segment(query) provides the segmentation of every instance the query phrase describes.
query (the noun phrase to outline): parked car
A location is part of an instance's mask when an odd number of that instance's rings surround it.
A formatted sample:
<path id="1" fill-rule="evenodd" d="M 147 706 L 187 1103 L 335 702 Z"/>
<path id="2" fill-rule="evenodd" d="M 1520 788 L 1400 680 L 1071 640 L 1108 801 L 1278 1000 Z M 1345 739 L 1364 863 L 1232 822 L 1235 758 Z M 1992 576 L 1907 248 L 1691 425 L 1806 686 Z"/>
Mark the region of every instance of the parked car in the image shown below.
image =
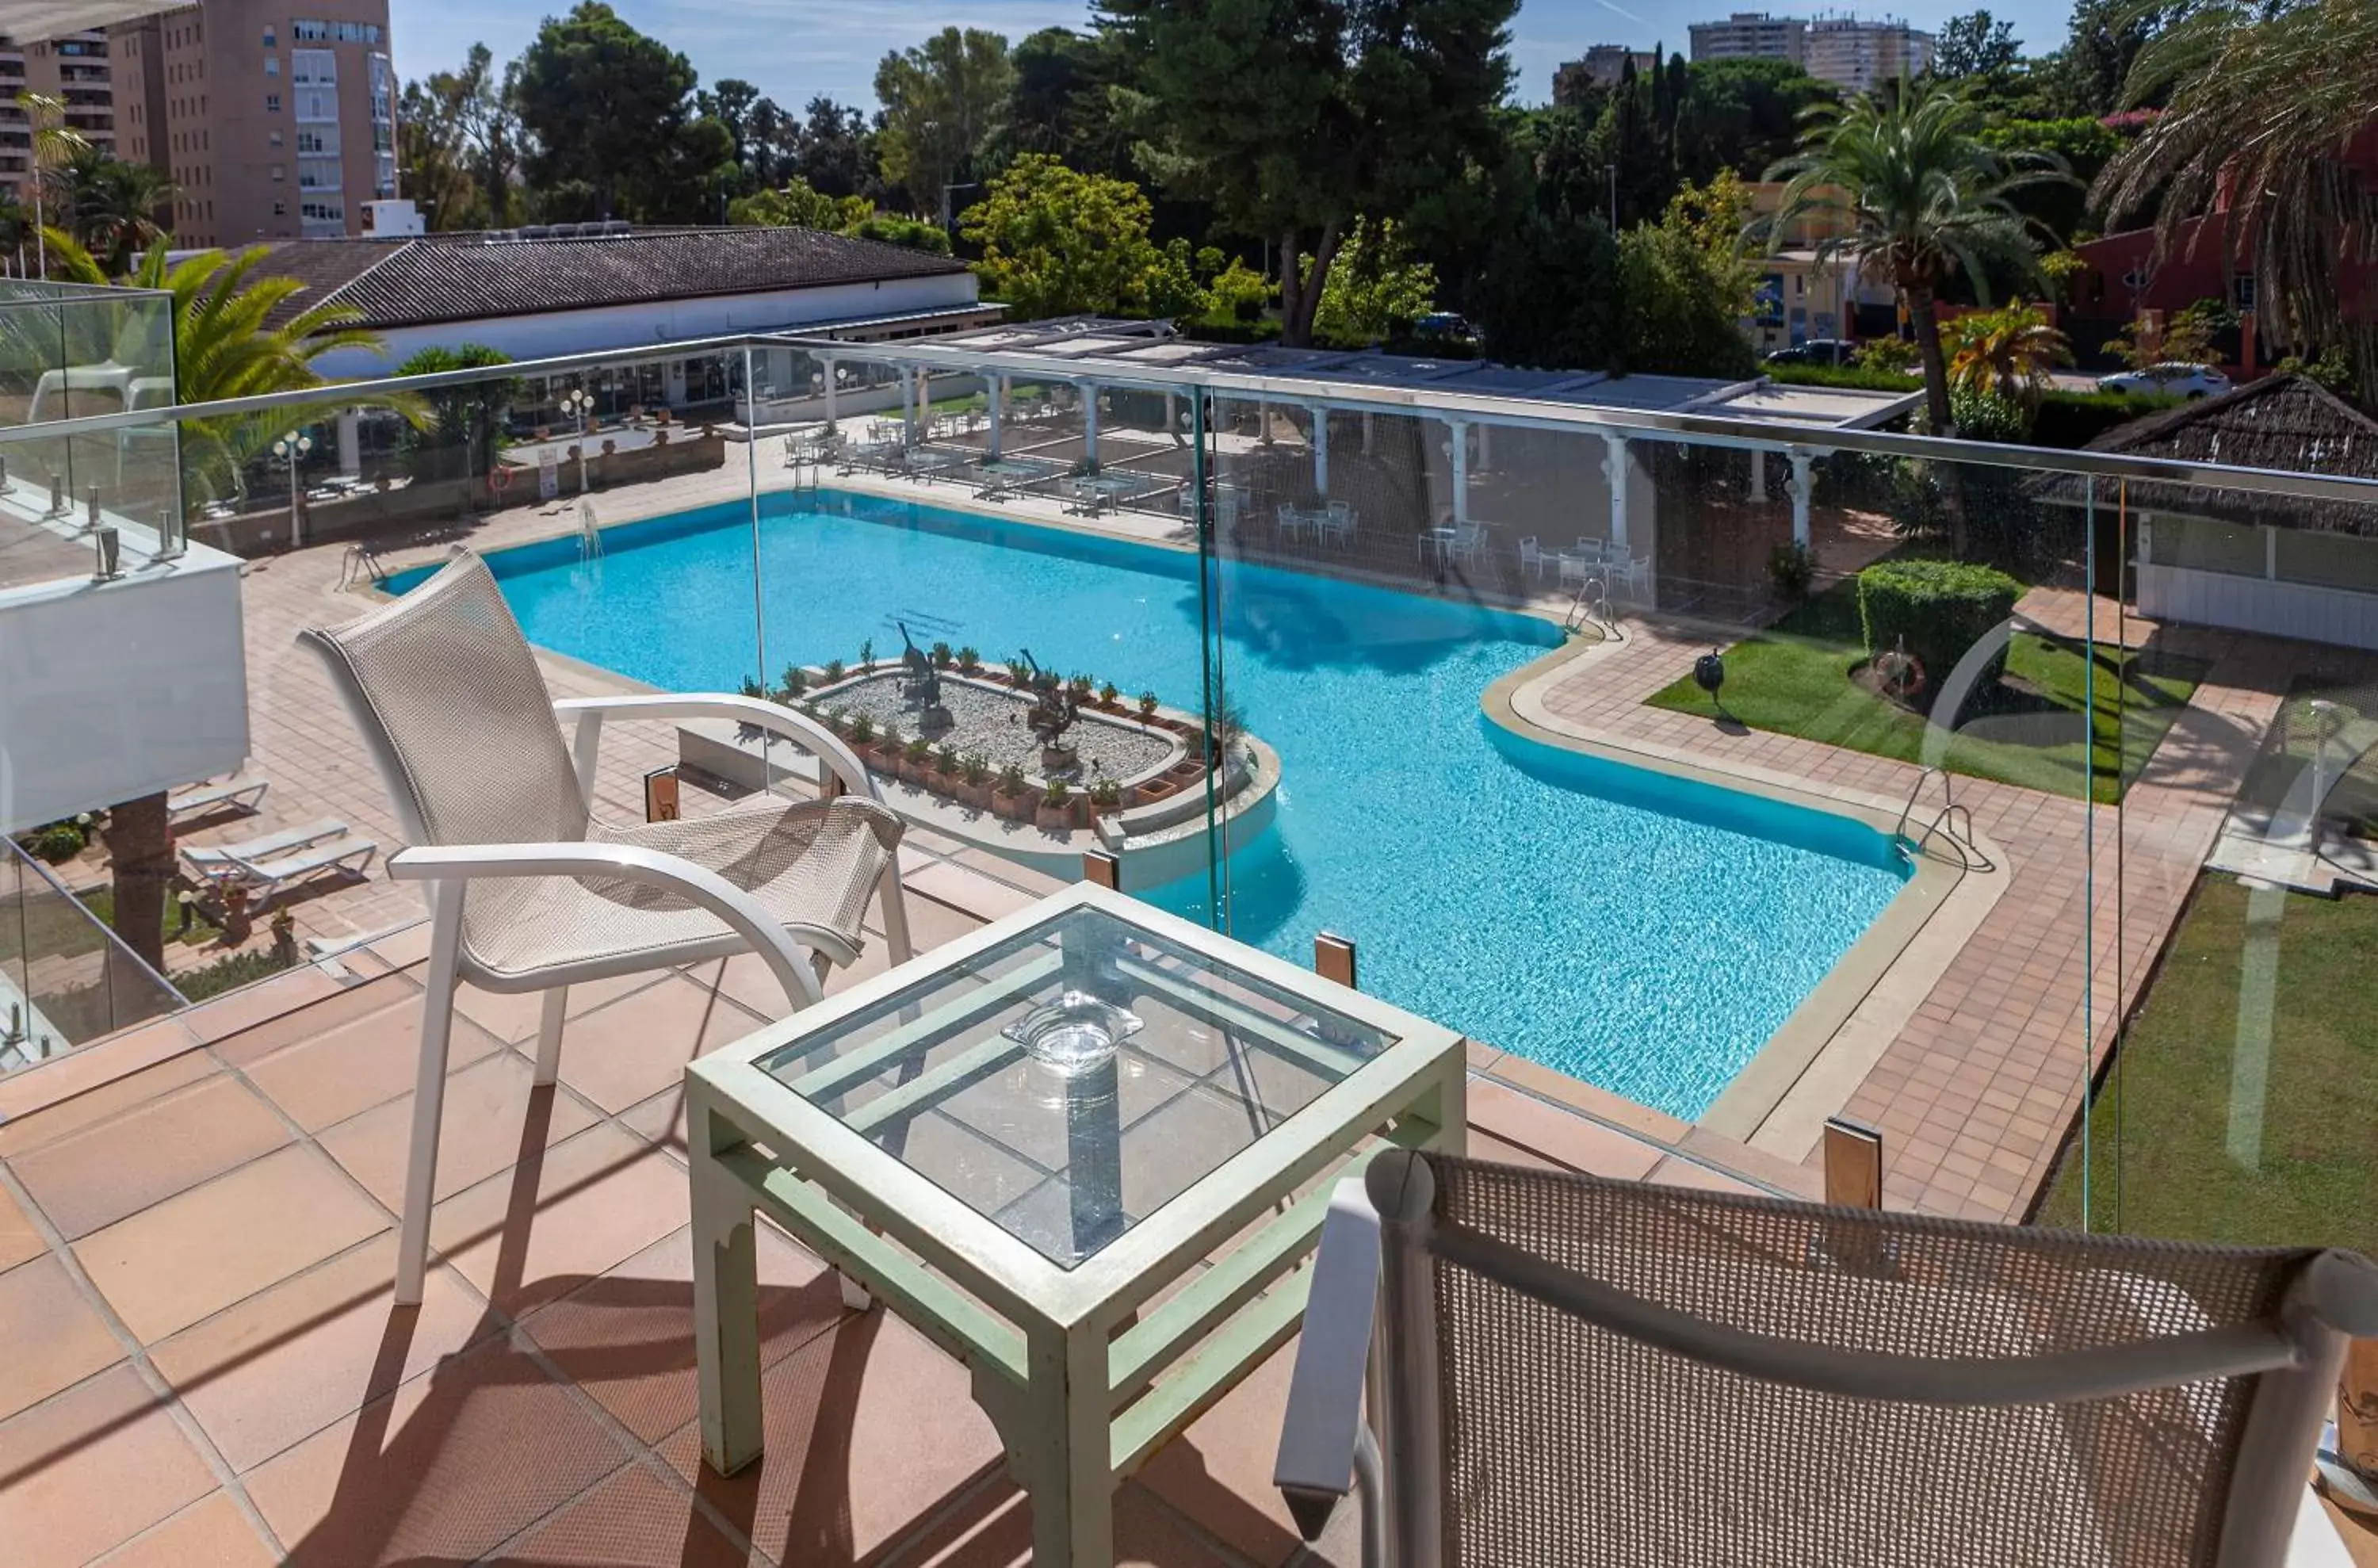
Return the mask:
<path id="1" fill-rule="evenodd" d="M 2209 366 L 2182 362 L 2168 362 L 2139 369 L 2102 376 L 2097 381 L 2099 391 L 2182 397 L 2191 400 L 2224 394 L 2232 389 L 2230 380 L 2223 372 Z"/>
<path id="2" fill-rule="evenodd" d="M 1784 348 L 1771 352 L 1765 356 L 1765 363 L 1784 365 L 1821 365 L 1841 366 L 1852 363 L 1857 345 L 1853 341 L 1837 339 L 1809 339 Z"/>
<path id="3" fill-rule="evenodd" d="M 1412 336 L 1418 340 L 1475 344 L 1481 341 L 1481 333 L 1468 319 L 1457 312 L 1438 311 L 1420 317 L 1413 324 Z"/>

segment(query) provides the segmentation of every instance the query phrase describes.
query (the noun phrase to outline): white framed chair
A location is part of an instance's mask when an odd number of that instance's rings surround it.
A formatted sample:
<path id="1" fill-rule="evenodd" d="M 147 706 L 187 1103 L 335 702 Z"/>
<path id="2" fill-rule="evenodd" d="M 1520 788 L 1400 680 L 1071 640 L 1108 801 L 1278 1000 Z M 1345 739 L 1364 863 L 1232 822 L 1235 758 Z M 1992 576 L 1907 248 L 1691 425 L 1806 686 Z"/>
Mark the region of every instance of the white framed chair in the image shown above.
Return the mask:
<path id="1" fill-rule="evenodd" d="M 1634 1568 L 1642 1564 L 2144 1563 L 2276 1568 L 2285 1561 L 2348 1339 L 2378 1334 L 2378 1267 L 2348 1251 L 2199 1246 L 1845 1208 L 1495 1164 L 1391 1149 L 1338 1187 L 1323 1225 L 1274 1475 L 1307 1541 L 1350 1490 L 1363 1492 L 1365 1567 L 1526 1562 L 1532 1568 Z"/>
<path id="2" fill-rule="evenodd" d="M 911 956 L 896 851 L 903 828 L 853 752 L 822 725 L 768 701 L 726 694 L 660 694 L 554 700 L 491 572 L 468 552 L 392 604 L 345 626 L 309 629 L 299 638 L 321 656 L 389 790 L 406 844 L 385 862 L 392 878 L 424 883 L 433 912 L 415 1103 L 396 1285 L 399 1303 L 417 1304 L 422 1292 L 454 991 L 462 980 L 495 993 L 543 992 L 534 1081 L 549 1085 L 557 1077 L 569 985 L 751 952 L 763 959 L 795 1009 L 818 1000 L 828 966 L 859 958 L 866 906 L 878 899 L 892 961 Z M 590 802 L 606 721 L 725 718 L 780 737 L 813 755 L 847 793 L 802 802 L 763 792 L 723 812 L 681 821 L 613 826 L 594 818 Z"/>
<path id="3" fill-rule="evenodd" d="M 1528 536 L 1519 540 L 1517 546 L 1519 564 L 1523 573 L 1540 580 L 1544 576 L 1548 564 L 1554 558 L 1547 556 L 1541 548 L 1539 536 Z"/>

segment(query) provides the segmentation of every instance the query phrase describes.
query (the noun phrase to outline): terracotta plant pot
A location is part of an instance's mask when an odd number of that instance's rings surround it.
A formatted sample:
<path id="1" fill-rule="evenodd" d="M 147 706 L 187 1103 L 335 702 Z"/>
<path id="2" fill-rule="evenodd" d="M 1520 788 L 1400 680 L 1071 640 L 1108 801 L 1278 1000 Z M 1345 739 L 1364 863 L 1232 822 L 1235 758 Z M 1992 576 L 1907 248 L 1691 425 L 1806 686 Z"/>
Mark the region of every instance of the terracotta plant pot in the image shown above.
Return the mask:
<path id="1" fill-rule="evenodd" d="M 1205 764 L 1194 759 L 1184 759 L 1172 765 L 1167 770 L 1166 776 L 1184 784 L 1202 778 L 1206 771 Z"/>
<path id="2" fill-rule="evenodd" d="M 1135 806 L 1152 803 L 1171 797 L 1178 792 L 1180 785 L 1170 778 L 1159 776 L 1131 788 L 1127 792 L 1129 803 Z"/>
<path id="3" fill-rule="evenodd" d="M 960 780 L 954 787 L 954 797 L 962 807 L 979 812 L 989 807 L 991 786 L 988 781 L 979 784 L 969 783 Z"/>
<path id="4" fill-rule="evenodd" d="M 992 809 L 1000 818 L 1015 821 L 1029 821 L 1039 798 L 1039 791 L 1028 787 L 1023 790 L 1012 795 L 993 793 Z"/>
<path id="5" fill-rule="evenodd" d="M 1036 825 L 1044 830 L 1054 831 L 1068 830 L 1077 826 L 1076 818 L 1084 798 L 1077 794 L 1070 794 L 1063 802 L 1054 805 L 1042 802 L 1033 814 Z"/>

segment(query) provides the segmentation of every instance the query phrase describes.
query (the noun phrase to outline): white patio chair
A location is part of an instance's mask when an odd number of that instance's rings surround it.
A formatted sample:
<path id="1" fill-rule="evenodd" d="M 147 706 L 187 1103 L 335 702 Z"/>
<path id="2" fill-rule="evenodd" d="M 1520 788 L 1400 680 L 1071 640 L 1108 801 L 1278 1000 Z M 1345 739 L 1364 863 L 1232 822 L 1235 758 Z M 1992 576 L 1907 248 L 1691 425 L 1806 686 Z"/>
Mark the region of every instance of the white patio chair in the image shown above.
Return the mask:
<path id="1" fill-rule="evenodd" d="M 1465 524 L 1457 526 L 1447 548 L 1450 555 L 1474 569 L 1490 540 L 1486 525 L 1479 524 Z"/>
<path id="2" fill-rule="evenodd" d="M 491 573 L 476 556 L 465 554 L 393 604 L 350 624 L 300 634 L 323 658 L 383 778 L 408 844 L 387 860 L 392 878 L 426 883 L 433 915 L 411 1153 L 397 1278 L 397 1301 L 417 1304 L 422 1290 L 454 989 L 460 980 L 497 993 L 543 992 L 534 1081 L 555 1081 L 570 984 L 756 952 L 797 1008 L 819 1000 L 827 966 L 857 960 L 869 899 L 879 896 L 891 959 L 911 956 L 896 851 L 902 829 L 857 757 L 823 726 L 768 701 L 728 695 L 633 695 L 556 701 Z M 814 755 L 849 794 L 798 802 L 762 793 L 724 813 L 679 821 L 611 826 L 592 815 L 593 785 L 606 720 L 730 719 L 781 737 Z"/>
<path id="3" fill-rule="evenodd" d="M 1304 531 L 1305 524 L 1303 513 L 1295 506 L 1285 502 L 1277 504 L 1275 514 L 1275 544 L 1294 544 L 1300 541 Z"/>
<path id="4" fill-rule="evenodd" d="M 1321 519 L 1321 526 L 1326 541 L 1341 549 L 1351 548 L 1355 535 L 1356 515 L 1351 503 L 1334 500 L 1327 502 Z"/>
<path id="5" fill-rule="evenodd" d="M 2352 1252 L 2177 1244 L 1721 1194 L 1389 1150 L 1337 1189 L 1323 1226 L 1274 1472 L 1302 1534 L 1314 1540 L 1344 1493 L 1363 1490 L 1365 1564 L 1524 1563 L 1533 1568 L 1637 1568 L 1645 1564 L 2192 1564 L 2213 1568 L 2276 1568 L 2284 1559 L 2349 1336 L 2378 1334 L 2378 1269 Z M 1366 1364 L 1376 1403 L 1363 1420 Z"/>
<path id="6" fill-rule="evenodd" d="M 1520 568 L 1524 573 L 1541 580 L 1551 559 L 1542 550 L 1538 536 L 1529 536 L 1518 540 L 1518 550 Z"/>
<path id="7" fill-rule="evenodd" d="M 1622 587 L 1631 597 L 1639 594 L 1651 583 L 1652 561 L 1650 556 L 1631 557 L 1615 555 L 1603 565 L 1607 579 L 1614 591 Z"/>

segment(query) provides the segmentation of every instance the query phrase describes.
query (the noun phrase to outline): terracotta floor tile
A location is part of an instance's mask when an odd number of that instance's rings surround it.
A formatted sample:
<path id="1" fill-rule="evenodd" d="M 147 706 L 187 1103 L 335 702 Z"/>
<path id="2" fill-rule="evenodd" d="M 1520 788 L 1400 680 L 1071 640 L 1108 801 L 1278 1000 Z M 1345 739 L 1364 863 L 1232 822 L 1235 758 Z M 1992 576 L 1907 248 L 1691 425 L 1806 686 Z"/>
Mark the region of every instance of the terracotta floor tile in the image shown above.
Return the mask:
<path id="1" fill-rule="evenodd" d="M 1662 1184 L 1719 1192 L 1753 1193 L 1760 1190 L 1748 1183 L 1695 1162 L 1671 1156 L 1663 1161 L 1650 1174 L 1648 1179 Z"/>
<path id="2" fill-rule="evenodd" d="M 432 1244 L 483 1294 L 512 1316 L 575 1289 L 687 1224 L 690 1205 L 685 1172 L 655 1148 L 603 1124 L 438 1204 L 431 1226 Z"/>
<path id="3" fill-rule="evenodd" d="M 1032 1519 L 1029 1503 L 1020 1488 L 1003 1477 L 990 1483 L 884 1564 L 884 1568 L 1029 1568 Z M 1232 1562 L 1198 1538 L 1176 1515 L 1135 1481 L 1119 1489 L 1114 1502 L 1116 1568 L 1228 1568 Z M 1325 1568 L 1355 1561 L 1354 1556 L 1321 1556 L 1301 1562 L 1297 1568 Z"/>
<path id="4" fill-rule="evenodd" d="M 253 1082 L 309 1132 L 317 1132 L 410 1091 L 417 1078 L 422 1012 L 416 996 L 284 1048 L 246 1068 Z M 459 1014 L 450 1039 L 449 1074 L 500 1050 L 501 1041 Z"/>
<path id="5" fill-rule="evenodd" d="M 246 1481 L 260 1513 L 285 1545 L 290 1564 L 363 1568 L 367 1564 L 468 1562 L 531 1526 L 619 1466 L 628 1457 L 560 1385 L 499 1339 L 445 1363 L 251 1471 Z"/>
<path id="6" fill-rule="evenodd" d="M 880 1309 L 847 1319 L 769 1370 L 763 1382 L 766 1453 L 734 1478 L 720 1478 L 701 1465 L 698 1429 L 689 1424 L 659 1446 L 663 1456 L 766 1552 L 784 1562 L 819 1568 L 854 1562 L 879 1551 L 957 1495 L 998 1459 L 1002 1452 L 988 1420 L 972 1403 L 967 1372 L 894 1316 Z"/>
<path id="7" fill-rule="evenodd" d="M 183 1015 L 184 1021 L 203 1043 L 230 1041 L 263 1024 L 294 1035 L 297 1028 L 279 1021 L 293 1011 L 340 995 L 341 982 L 311 964 L 209 1000 Z"/>
<path id="8" fill-rule="evenodd" d="M 274 1568 L 280 1554 L 270 1549 L 228 1492 L 218 1491 L 186 1509 L 96 1563 L 93 1568 Z"/>
<path id="9" fill-rule="evenodd" d="M 745 1568 L 766 1561 L 735 1544 L 696 1509 L 691 1495 L 642 1465 L 631 1465 L 586 1493 L 510 1549 L 486 1560 L 488 1568 Z"/>
<path id="10" fill-rule="evenodd" d="M 0 1424 L 0 1538 L 9 1568 L 74 1568 L 144 1530 L 215 1488 L 213 1477 L 128 1364 L 82 1382 L 60 1395 Z"/>
<path id="11" fill-rule="evenodd" d="M 0 1337 L 5 1337 L 7 1351 L 0 1357 L 0 1419 L 11 1416 L 119 1360 L 125 1353 L 111 1328 L 85 1301 L 64 1266 L 56 1258 L 44 1255 L 0 1274 Z"/>
<path id="12" fill-rule="evenodd" d="M 691 1228 L 667 1237 L 575 1292 L 534 1312 L 522 1324 L 550 1359 L 641 1440 L 655 1442 L 699 1416 L 693 1338 Z M 763 1365 L 772 1365 L 844 1317 L 837 1283 L 823 1264 L 772 1227 L 759 1226 Z"/>
<path id="13" fill-rule="evenodd" d="M 1241 1552 L 1262 1562 L 1283 1562 L 1300 1540 L 1271 1477 L 1297 1343 L 1292 1340 L 1260 1365 L 1183 1432 L 1150 1457 L 1137 1478 L 1171 1504 Z"/>
<path id="14" fill-rule="evenodd" d="M 234 1470 L 243 1472 L 500 1329 L 480 1302 L 450 1271 L 433 1267 L 426 1277 L 422 1306 L 408 1312 L 397 1310 L 390 1297 L 397 1243 L 390 1232 L 256 1295 L 152 1347 L 152 1359 Z"/>
<path id="15" fill-rule="evenodd" d="M 513 1165 L 522 1156 L 522 1140 L 529 1136 L 532 1104 L 536 1102 L 536 1132 L 548 1146 L 591 1127 L 596 1117 L 572 1095 L 533 1088 L 534 1065 L 515 1052 L 502 1051 L 452 1073 L 444 1092 L 435 1192 L 440 1200 Z M 391 1212 L 401 1212 L 409 1163 L 414 1095 L 408 1092 L 320 1133 L 318 1143 Z"/>
<path id="16" fill-rule="evenodd" d="M 673 1086 L 618 1115 L 619 1121 L 635 1134 L 667 1148 L 682 1160 L 688 1149 L 688 1117 L 682 1086 Z"/>
<path id="17" fill-rule="evenodd" d="M 535 1034 L 541 1013 L 543 993 L 490 993 L 464 984 L 457 991 L 457 1011 L 508 1043 L 526 1042 Z M 666 971 L 656 971 L 621 976 L 570 987 L 566 1018 L 573 1019 L 643 988 L 657 983 L 666 977 Z"/>
<path id="18" fill-rule="evenodd" d="M 116 1311 L 144 1344 L 154 1342 L 388 1227 L 390 1221 L 318 1151 L 299 1145 L 279 1151 L 96 1233 L 77 1244 L 76 1255 Z"/>
<path id="19" fill-rule="evenodd" d="M 219 1065 L 207 1054 L 194 1050 L 0 1126 L 0 1157 L 13 1158 L 123 1114 L 127 1109 L 221 1071 Z"/>
<path id="20" fill-rule="evenodd" d="M 739 1007 L 684 977 L 672 974 L 665 983 L 643 990 L 570 1022 L 563 1037 L 560 1074 L 571 1087 L 609 1112 L 622 1111 L 680 1080 L 684 1065 L 697 1055 L 763 1027 Z"/>
<path id="21" fill-rule="evenodd" d="M 399 975 L 383 975 L 358 982 L 330 982 L 317 995 L 310 985 L 283 999 L 282 1010 L 270 1013 L 258 1007 L 240 1030 L 217 1043 L 216 1051 L 224 1061 L 243 1067 L 294 1045 L 314 1040 L 366 1017 L 416 1002 L 421 992 L 412 980 Z M 296 975 L 316 976 L 322 972 L 310 967 L 282 978 L 286 984 Z"/>
<path id="22" fill-rule="evenodd" d="M 0 1271 L 7 1270 L 45 1251 L 46 1244 L 35 1227 L 33 1222 L 6 1188 L 0 1187 Z"/>
<path id="23" fill-rule="evenodd" d="M 1468 1090 L 1470 1124 L 1567 1167 L 1619 1179 L 1639 1179 L 1658 1163 L 1663 1152 L 1657 1147 L 1492 1081 L 1473 1080 Z"/>
<path id="24" fill-rule="evenodd" d="M 291 1134 L 269 1104 L 233 1077 L 217 1075 L 12 1160 L 12 1167 L 50 1219 L 69 1240 L 78 1238 L 289 1142 Z"/>
<path id="25" fill-rule="evenodd" d="M 42 1064 L 39 1071 L 16 1071 L 0 1078 L 0 1123 L 22 1119 L 195 1050 L 197 1040 L 176 1017 L 167 1016 L 94 1042 Z"/>

